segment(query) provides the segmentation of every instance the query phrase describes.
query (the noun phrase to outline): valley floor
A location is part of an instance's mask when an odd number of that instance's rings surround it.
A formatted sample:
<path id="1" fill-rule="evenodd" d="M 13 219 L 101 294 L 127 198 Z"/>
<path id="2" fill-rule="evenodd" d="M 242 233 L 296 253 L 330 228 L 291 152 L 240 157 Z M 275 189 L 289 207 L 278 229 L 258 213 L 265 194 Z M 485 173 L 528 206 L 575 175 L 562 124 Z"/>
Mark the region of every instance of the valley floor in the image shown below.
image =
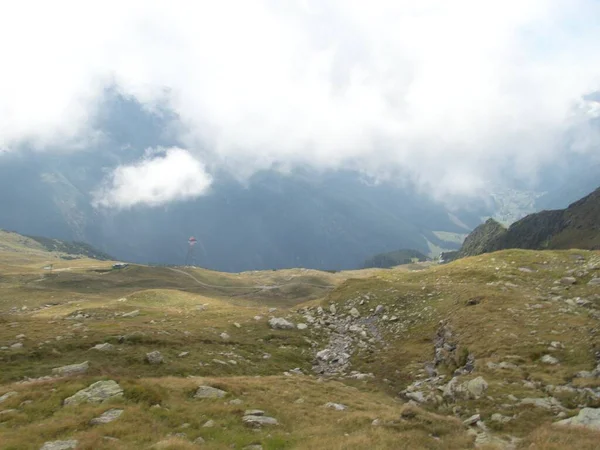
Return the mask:
<path id="1" fill-rule="evenodd" d="M 600 436 L 600 302 L 600 252 L 579 251 L 546 252 L 511 250 L 462 260 L 449 264 L 337 273 L 295 270 L 224 274 L 188 267 L 168 268 L 131 265 L 124 269 L 112 270 L 112 263 L 84 259 L 66 260 L 38 249 L 11 244 L 0 251 L 0 449 L 245 449 L 455 449 L 478 448 L 594 449 Z"/>

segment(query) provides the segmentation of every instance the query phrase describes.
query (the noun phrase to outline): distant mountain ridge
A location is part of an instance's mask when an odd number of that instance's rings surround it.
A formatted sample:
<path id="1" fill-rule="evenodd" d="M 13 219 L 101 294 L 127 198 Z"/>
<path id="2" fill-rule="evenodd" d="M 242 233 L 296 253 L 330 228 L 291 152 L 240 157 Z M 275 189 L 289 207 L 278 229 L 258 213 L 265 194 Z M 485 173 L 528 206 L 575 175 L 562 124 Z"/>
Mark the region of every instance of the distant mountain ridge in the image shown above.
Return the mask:
<path id="1" fill-rule="evenodd" d="M 489 219 L 483 224 L 474 229 L 467 237 L 457 255 L 458 258 L 476 255 L 504 249 L 518 248 L 527 249 L 564 249 L 575 248 L 595 250 L 600 248 L 600 187 L 593 192 L 570 205 L 565 209 L 543 211 L 529 215 L 511 225 L 508 229 L 493 219 Z"/>
<path id="2" fill-rule="evenodd" d="M 416 261 L 419 262 L 426 261 L 429 259 L 426 255 L 416 250 L 406 249 L 402 249 L 396 251 L 378 254 L 366 260 L 362 268 L 389 268 L 404 264 L 409 264 Z"/>

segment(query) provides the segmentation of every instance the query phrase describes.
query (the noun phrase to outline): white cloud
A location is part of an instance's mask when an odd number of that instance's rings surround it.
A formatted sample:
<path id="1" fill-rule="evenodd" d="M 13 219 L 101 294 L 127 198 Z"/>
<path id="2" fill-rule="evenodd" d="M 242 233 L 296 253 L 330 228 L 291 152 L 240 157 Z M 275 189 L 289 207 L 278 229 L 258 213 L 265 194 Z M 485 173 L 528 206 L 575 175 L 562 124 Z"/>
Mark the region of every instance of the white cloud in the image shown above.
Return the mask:
<path id="1" fill-rule="evenodd" d="M 158 206 L 176 200 L 183 200 L 200 196 L 208 190 L 212 181 L 211 176 L 205 172 L 203 165 L 186 150 L 179 148 L 153 149 L 147 151 L 146 158 L 134 165 L 120 166 L 115 169 L 106 182 L 105 186 L 94 194 L 94 199 L 95 206 L 99 206 L 119 208 L 128 208 L 140 204 L 151 206 Z"/>
<path id="2" fill-rule="evenodd" d="M 563 135 L 584 122 L 585 116 L 571 114 L 583 95 L 600 87 L 600 32 L 595 19 L 600 16 L 600 3 L 594 0 L 507 0 L 503 1 L 447 0 L 299 0 L 286 2 L 230 0 L 193 2 L 178 0 L 147 2 L 143 0 L 92 2 L 58 0 L 51 2 L 22 0 L 4 7 L 0 20 L 0 51 L 4 68 L 0 73 L 0 148 L 13 148 L 24 141 L 37 146 L 62 145 L 91 136 L 94 112 L 104 88 L 108 83 L 149 107 L 165 101 L 183 123 L 182 143 L 211 170 L 223 167 L 242 177 L 260 168 L 309 164 L 319 168 L 353 167 L 381 177 L 404 173 L 441 196 L 472 191 L 508 168 L 528 177 L 545 161 L 550 161 L 570 150 L 564 146 Z M 578 139 L 577 151 L 591 151 L 589 147 L 585 136 Z"/>

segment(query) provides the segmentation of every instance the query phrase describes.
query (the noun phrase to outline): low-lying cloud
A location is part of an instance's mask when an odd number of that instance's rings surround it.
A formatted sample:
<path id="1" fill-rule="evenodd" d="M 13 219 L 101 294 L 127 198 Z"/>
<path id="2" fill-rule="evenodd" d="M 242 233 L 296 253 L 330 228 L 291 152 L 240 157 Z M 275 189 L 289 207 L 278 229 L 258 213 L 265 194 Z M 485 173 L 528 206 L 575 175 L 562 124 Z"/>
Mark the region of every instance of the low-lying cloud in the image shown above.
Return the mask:
<path id="1" fill-rule="evenodd" d="M 117 167 L 108 178 L 105 185 L 94 194 L 94 206 L 110 207 L 122 209 L 131 207 L 138 204 L 144 204 L 150 206 L 158 206 L 176 200 L 183 200 L 197 197 L 206 193 L 212 183 L 212 177 L 206 173 L 204 166 L 187 151 L 180 148 L 158 149 L 149 149 L 145 158 L 136 164 Z"/>
<path id="2" fill-rule="evenodd" d="M 426 0 L 299 0 L 286 2 L 258 1 L 109 1 L 96 3 L 60 0 L 45 2 L 23 0 L 6 6 L 0 19 L 0 52 L 4 66 L 0 74 L 0 149 L 15 149 L 24 143 L 39 149 L 79 144 L 95 135 L 94 116 L 104 89 L 109 85 L 151 109 L 157 106 L 170 108 L 180 120 L 180 141 L 189 151 L 185 157 L 199 172 L 226 169 L 242 178 L 260 169 L 301 164 L 326 169 L 355 168 L 377 177 L 393 177 L 401 173 L 440 196 L 469 193 L 508 170 L 529 178 L 545 162 L 564 157 L 565 153 L 598 151 L 587 120 L 598 111 L 598 101 L 583 96 L 600 88 L 600 30 L 597 26 L 600 4 L 594 0 L 509 0 L 501 2 Z M 113 189 L 100 204 L 129 206 L 124 193 L 134 186 L 141 202 L 155 204 L 204 192 L 199 185 L 184 189 L 175 178 L 171 187 L 158 168 L 184 156 L 171 150 L 165 157 L 146 160 L 138 166 L 117 169 L 112 177 Z M 153 193 L 158 188 L 167 190 L 167 196 Z"/>

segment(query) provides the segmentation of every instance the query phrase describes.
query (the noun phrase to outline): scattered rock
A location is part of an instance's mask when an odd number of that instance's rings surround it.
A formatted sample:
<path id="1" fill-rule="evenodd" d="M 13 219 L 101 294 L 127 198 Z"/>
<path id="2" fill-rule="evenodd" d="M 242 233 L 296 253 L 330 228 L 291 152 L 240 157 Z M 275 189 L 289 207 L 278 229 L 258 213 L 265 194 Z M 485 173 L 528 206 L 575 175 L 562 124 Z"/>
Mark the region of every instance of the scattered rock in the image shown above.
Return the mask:
<path id="1" fill-rule="evenodd" d="M 349 312 L 350 315 L 355 318 L 359 318 L 360 317 L 360 313 L 357 309 L 353 307 Z"/>
<path id="2" fill-rule="evenodd" d="M 283 318 L 271 318 L 268 322 L 270 327 L 274 329 L 294 329 L 295 325 L 292 323 Z"/>
<path id="3" fill-rule="evenodd" d="M 600 285 L 600 277 L 595 277 L 597 278 L 592 278 L 588 283 L 588 285 L 595 286 L 596 286 Z"/>
<path id="4" fill-rule="evenodd" d="M 262 415 L 244 415 L 242 419 L 243 423 L 250 426 L 259 427 L 263 425 L 278 425 L 278 421 L 275 418 Z"/>
<path id="5" fill-rule="evenodd" d="M 97 418 L 93 418 L 90 422 L 91 425 L 96 425 L 109 423 L 114 421 L 120 417 L 124 410 L 120 409 L 110 409 L 98 417 Z"/>
<path id="6" fill-rule="evenodd" d="M 374 315 L 379 315 L 384 313 L 385 309 L 386 308 L 382 305 L 380 304 L 376 306 L 374 313 Z"/>
<path id="7" fill-rule="evenodd" d="M 112 344 L 108 343 L 103 343 L 101 344 L 97 344 L 96 346 L 92 347 L 92 350 L 95 350 L 103 352 L 108 352 L 113 350 L 114 348 L 114 346 Z"/>
<path id="8" fill-rule="evenodd" d="M 113 380 L 108 380 L 106 381 L 99 381 L 82 390 L 79 391 L 72 396 L 65 399 L 63 403 L 65 405 L 74 405 L 82 403 L 100 403 L 113 398 L 121 397 L 123 394 L 123 390 L 118 383 Z"/>
<path id="9" fill-rule="evenodd" d="M 244 413 L 245 416 L 251 415 L 256 416 L 262 416 L 264 415 L 264 411 L 256 409 L 252 410 L 246 410 Z"/>
<path id="10" fill-rule="evenodd" d="M 480 376 L 465 383 L 465 387 L 470 396 L 476 399 L 480 398 L 484 394 L 488 387 L 488 384 L 483 377 Z"/>
<path id="11" fill-rule="evenodd" d="M 23 344 L 20 342 L 13 344 L 10 346 L 10 348 L 15 349 L 19 349 L 23 348 Z"/>
<path id="12" fill-rule="evenodd" d="M 347 406 L 343 404 L 329 402 L 324 405 L 327 409 L 328 408 L 334 409 L 338 411 L 343 411 L 347 409 Z"/>
<path id="13" fill-rule="evenodd" d="M 201 437 L 197 437 L 193 442 L 193 444 L 198 445 L 203 445 L 207 442 Z"/>
<path id="14" fill-rule="evenodd" d="M 229 401 L 228 403 L 232 405 L 239 405 L 243 404 L 243 402 L 242 400 L 238 398 L 239 399 L 234 399 Z"/>
<path id="15" fill-rule="evenodd" d="M 73 375 L 82 374 L 86 373 L 89 368 L 89 363 L 90 362 L 86 361 L 82 363 L 64 366 L 57 368 L 52 369 L 52 374 L 59 376 L 68 376 Z"/>
<path id="16" fill-rule="evenodd" d="M 552 397 L 545 398 L 525 398 L 520 401 L 519 405 L 532 405 L 541 408 L 550 410 L 555 409 L 563 409 L 562 405 L 556 398 Z"/>
<path id="17" fill-rule="evenodd" d="M 296 325 L 297 329 L 302 330 L 304 330 L 308 328 L 307 324 L 303 323 L 299 323 Z"/>
<path id="18" fill-rule="evenodd" d="M 208 420 L 208 421 L 204 423 L 203 428 L 211 428 L 215 426 L 217 424 L 213 421 L 215 420 Z"/>
<path id="19" fill-rule="evenodd" d="M 121 316 L 125 318 L 130 318 L 137 317 L 140 313 L 140 311 L 139 310 L 135 310 L 127 313 L 125 313 Z"/>
<path id="20" fill-rule="evenodd" d="M 15 391 L 10 391 L 0 396 L 0 403 L 2 403 L 10 398 L 18 395 L 19 394 Z"/>
<path id="21" fill-rule="evenodd" d="M 506 423 L 512 420 L 512 418 L 510 417 L 508 417 L 498 413 L 495 413 L 491 415 L 491 421 L 499 423 Z"/>
<path id="22" fill-rule="evenodd" d="M 67 450 L 76 449 L 78 442 L 77 440 L 65 440 L 63 441 L 56 441 L 48 442 L 44 443 L 40 450 Z"/>
<path id="23" fill-rule="evenodd" d="M 559 360 L 556 358 L 550 355 L 545 355 L 541 358 L 541 362 L 546 364 L 555 365 L 559 363 Z"/>
<path id="24" fill-rule="evenodd" d="M 560 283 L 566 285 L 573 285 L 577 282 L 576 278 L 572 277 L 564 277 L 560 279 Z"/>
<path id="25" fill-rule="evenodd" d="M 213 398 L 223 398 L 228 392 L 209 386 L 199 386 L 194 395 L 194 398 L 198 399 Z"/>
<path id="26" fill-rule="evenodd" d="M 224 332 L 223 331 L 220 335 L 221 339 L 225 340 L 229 340 L 230 339 L 230 335 L 228 333 Z"/>
<path id="27" fill-rule="evenodd" d="M 178 357 L 183 358 L 181 357 L 186 357 L 188 356 L 190 352 L 185 351 L 180 353 L 179 352 Z"/>
<path id="28" fill-rule="evenodd" d="M 162 355 L 159 351 L 155 351 L 147 353 L 145 359 L 149 364 L 156 365 L 160 364 L 164 362 L 164 359 Z"/>
<path id="29" fill-rule="evenodd" d="M 481 418 L 480 414 L 476 414 L 472 416 L 463 421 L 463 424 L 467 425 L 465 426 L 470 426 L 475 424 L 481 420 Z"/>

